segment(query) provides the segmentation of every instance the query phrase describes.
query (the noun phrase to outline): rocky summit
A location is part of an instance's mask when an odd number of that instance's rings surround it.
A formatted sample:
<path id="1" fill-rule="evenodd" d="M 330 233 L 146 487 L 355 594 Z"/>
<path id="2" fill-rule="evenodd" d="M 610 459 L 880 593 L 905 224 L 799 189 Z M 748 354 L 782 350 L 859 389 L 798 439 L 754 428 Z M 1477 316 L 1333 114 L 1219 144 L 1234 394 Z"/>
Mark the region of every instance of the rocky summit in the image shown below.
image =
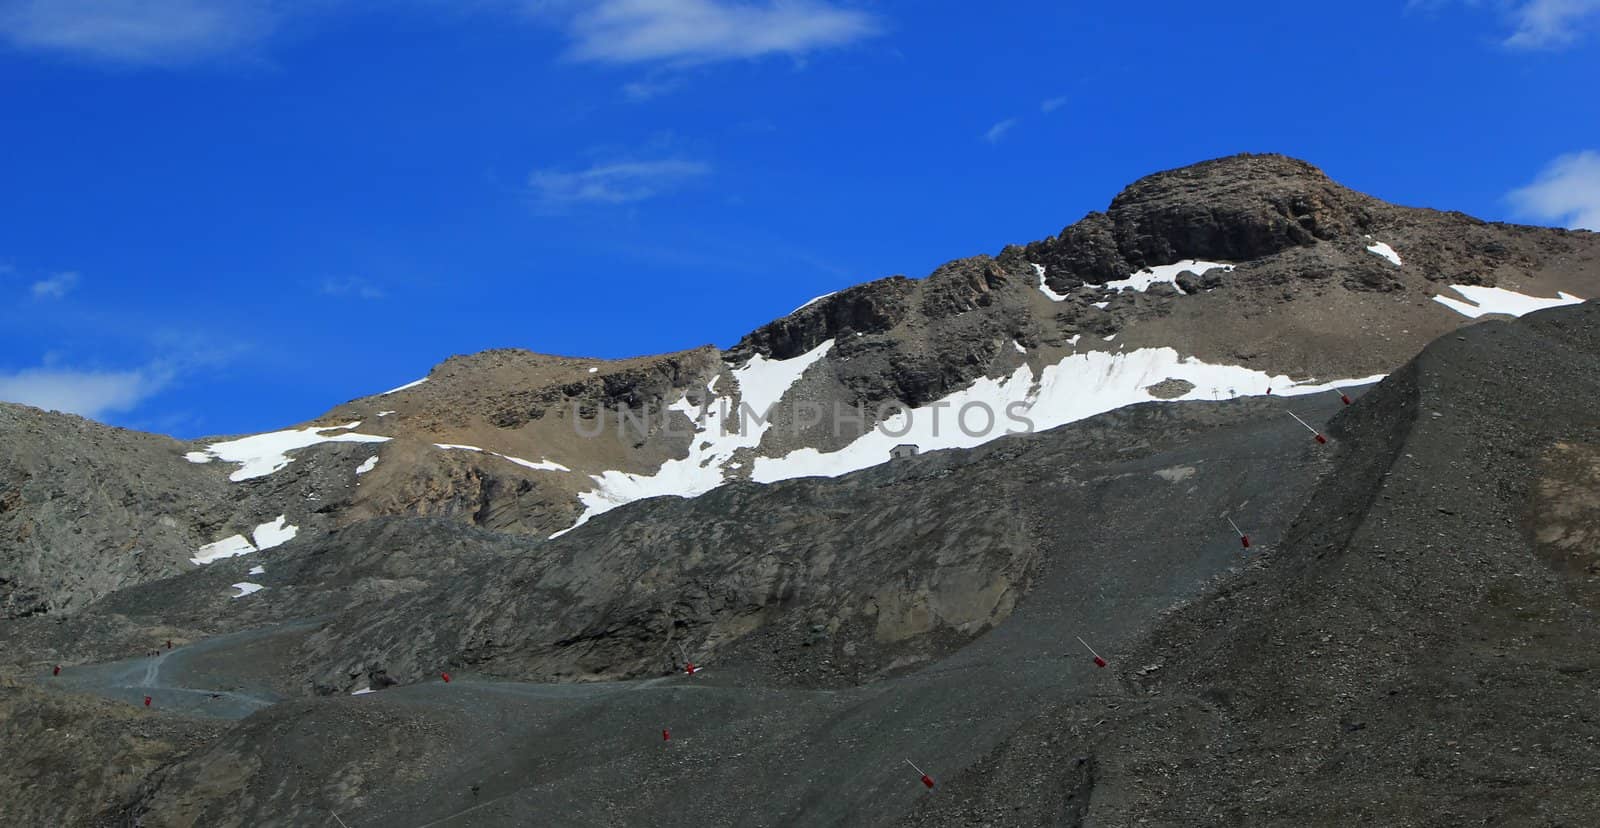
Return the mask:
<path id="1" fill-rule="evenodd" d="M 1053 237 L 953 261 L 920 278 L 892 275 L 815 299 L 733 343 L 615 361 L 502 349 L 449 358 L 417 381 L 272 432 L 182 441 L 0 403 L 0 812 L 7 824 L 133 826 L 1464 824 L 1591 824 L 1600 819 L 1596 572 L 1600 572 L 1600 302 L 1600 234 L 1484 222 L 1462 214 L 1394 205 L 1344 187 L 1304 160 L 1242 154 L 1146 176 Z"/>

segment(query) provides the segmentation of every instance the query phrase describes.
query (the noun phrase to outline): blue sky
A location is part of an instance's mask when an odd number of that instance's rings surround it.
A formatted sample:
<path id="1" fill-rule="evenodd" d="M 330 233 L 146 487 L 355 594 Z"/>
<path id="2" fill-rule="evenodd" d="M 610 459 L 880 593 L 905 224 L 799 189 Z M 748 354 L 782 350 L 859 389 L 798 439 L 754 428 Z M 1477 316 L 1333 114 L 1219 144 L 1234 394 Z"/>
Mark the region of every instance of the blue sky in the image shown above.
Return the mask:
<path id="1" fill-rule="evenodd" d="M 944 261 L 1054 234 L 1143 174 L 1237 151 L 1278 151 L 1308 159 L 1348 185 L 1392 201 L 1536 223 L 1600 226 L 1600 0 L 1281 3 L 848 2 L 844 0 L 467 0 L 0 0 L 0 398 L 74 411 L 114 424 L 187 436 L 270 430 L 419 377 L 446 356 L 499 346 L 607 358 L 734 342 L 744 333 L 826 291 L 899 272 L 920 277 Z"/>

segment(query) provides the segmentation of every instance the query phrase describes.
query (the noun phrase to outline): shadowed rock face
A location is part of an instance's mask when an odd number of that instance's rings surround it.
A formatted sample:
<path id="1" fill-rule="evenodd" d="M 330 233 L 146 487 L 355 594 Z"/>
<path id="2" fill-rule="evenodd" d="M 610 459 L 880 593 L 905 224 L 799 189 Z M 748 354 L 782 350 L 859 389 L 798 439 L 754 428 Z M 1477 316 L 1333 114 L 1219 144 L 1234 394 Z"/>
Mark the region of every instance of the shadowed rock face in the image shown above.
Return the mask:
<path id="1" fill-rule="evenodd" d="M 1170 823 L 1309 824 L 1592 823 L 1600 812 L 1589 770 L 1600 762 L 1600 720 L 1590 710 L 1600 664 L 1590 643 L 1597 637 L 1592 544 L 1600 525 L 1593 492 L 1600 409 L 1600 302 L 1541 312 L 1516 322 L 1488 322 L 1439 340 L 1344 413 L 1331 427 L 1340 455 L 1272 556 L 1208 599 L 1176 612 L 1129 654 L 1124 688 L 1108 698 L 1078 698 L 1050 707 L 900 823 L 933 826 L 985 820 L 1078 824 Z"/>

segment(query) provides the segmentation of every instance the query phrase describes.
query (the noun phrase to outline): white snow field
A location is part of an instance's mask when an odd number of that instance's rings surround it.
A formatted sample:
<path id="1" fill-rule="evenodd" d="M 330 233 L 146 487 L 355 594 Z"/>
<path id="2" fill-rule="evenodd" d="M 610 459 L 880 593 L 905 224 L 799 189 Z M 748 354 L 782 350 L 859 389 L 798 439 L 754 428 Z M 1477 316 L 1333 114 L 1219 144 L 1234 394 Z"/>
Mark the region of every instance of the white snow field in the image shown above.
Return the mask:
<path id="1" fill-rule="evenodd" d="M 1009 433 L 1046 430 L 1128 405 L 1156 400 L 1147 387 L 1169 378 L 1183 379 L 1196 386 L 1178 400 L 1210 400 L 1222 394 L 1262 394 L 1268 389 L 1285 396 L 1325 392 L 1341 385 L 1361 385 L 1379 380 L 1384 375 L 1322 383 L 1295 384 L 1290 378 L 1236 366 L 1213 365 L 1182 357 L 1172 348 L 1145 348 L 1123 353 L 1090 352 L 1071 355 L 1055 364 L 1045 366 L 1036 379 L 1032 367 L 1025 364 L 1008 377 L 978 379 L 972 386 L 921 408 L 901 412 L 839 451 L 823 453 L 813 448 L 800 449 L 778 458 L 756 457 L 751 479 L 765 483 L 805 476 L 835 476 L 884 463 L 895 444 L 916 443 L 922 451 L 974 447 Z"/>
<path id="2" fill-rule="evenodd" d="M 693 496 L 709 491 L 726 481 L 724 467 L 739 449 L 756 447 L 770 426 L 765 416 L 809 367 L 824 357 L 835 343 L 830 339 L 806 353 L 788 360 L 773 360 L 759 354 L 732 372 L 738 385 L 740 403 L 736 406 L 731 395 L 716 395 L 717 379 L 707 385 L 708 404 L 701 408 L 682 398 L 667 410 L 684 414 L 695 424 L 696 435 L 685 458 L 668 460 L 653 474 L 645 475 L 613 470 L 590 476 L 597 487 L 578 496 L 586 509 L 573 526 L 552 535 L 556 537 L 586 522 L 592 517 L 632 501 L 663 495 Z M 755 414 L 740 426 L 741 405 Z M 732 433 L 725 433 L 725 421 L 731 423 Z"/>
<path id="3" fill-rule="evenodd" d="M 375 455 L 368 458 L 356 468 L 355 475 L 363 475 L 373 470 L 376 466 L 379 460 L 379 456 Z"/>
<path id="4" fill-rule="evenodd" d="M 230 480 L 237 482 L 267 476 L 287 466 L 292 461 L 287 452 L 326 442 L 380 443 L 390 441 L 389 437 L 356 433 L 351 430 L 361 425 L 360 420 L 346 425 L 290 430 L 260 434 L 208 445 L 203 451 L 186 453 L 185 459 L 195 463 L 207 463 L 214 459 L 240 465 L 230 476 Z M 326 432 L 341 432 L 331 435 Z"/>
<path id="5" fill-rule="evenodd" d="M 230 585 L 235 589 L 240 591 L 230 597 L 234 598 L 241 598 L 255 593 L 265 588 L 261 585 L 248 582 L 241 582 Z"/>
<path id="6" fill-rule="evenodd" d="M 1582 303 L 1583 299 L 1564 292 L 1558 292 L 1558 298 L 1545 298 L 1530 296 L 1503 288 L 1459 285 L 1449 286 L 1468 301 L 1463 301 L 1440 295 L 1433 296 L 1435 301 L 1469 318 L 1477 318 L 1487 314 L 1504 314 L 1518 317 L 1537 310 Z"/>
<path id="7" fill-rule="evenodd" d="M 286 542 L 296 536 L 299 527 L 286 524 L 286 516 L 281 515 L 273 521 L 258 525 L 252 532 L 253 543 L 242 535 L 234 535 L 200 547 L 190 561 L 197 565 L 205 565 L 215 561 L 273 548 Z"/>
<path id="8" fill-rule="evenodd" d="M 258 575 L 265 574 L 265 567 L 257 565 L 251 568 L 247 573 L 249 575 Z"/>
<path id="9" fill-rule="evenodd" d="M 534 462 L 486 450 L 475 446 L 451 444 L 434 444 L 436 448 L 444 450 L 462 450 L 489 454 L 511 462 L 531 469 L 551 471 L 571 471 L 570 468 L 556 462 L 545 460 Z"/>
<path id="10" fill-rule="evenodd" d="M 1049 429 L 1127 405 L 1158 400 L 1147 388 L 1168 378 L 1187 380 L 1196 386 L 1179 400 L 1210 400 L 1226 395 L 1274 393 L 1289 396 L 1325 392 L 1339 386 L 1368 384 L 1384 375 L 1319 383 L 1296 383 L 1288 377 L 1236 366 L 1213 365 L 1181 356 L 1172 348 L 1150 348 L 1121 353 L 1093 352 L 1071 355 L 1039 372 L 1025 363 L 1007 377 L 978 379 L 972 386 L 926 406 L 897 413 L 841 450 L 824 453 L 809 447 L 778 457 L 755 457 L 751 480 L 764 483 L 809 476 L 835 476 L 885 463 L 894 444 L 917 443 L 923 451 L 976 446 L 1010 433 Z M 740 464 L 730 461 L 737 450 L 756 447 L 771 424 L 750 418 L 741 433 L 723 433 L 724 420 L 735 423 L 738 412 L 730 397 L 715 397 L 715 381 L 706 389 L 714 398 L 702 409 L 683 399 L 669 407 L 696 422 L 697 434 L 686 458 L 669 460 L 653 475 L 610 470 L 591 476 L 596 488 L 578 495 L 586 510 L 573 526 L 550 535 L 555 538 L 601 514 L 631 501 L 665 495 L 693 497 L 721 485 Z M 734 371 L 744 404 L 759 414 L 778 402 L 808 368 L 822 358 L 833 345 L 831 340 L 791 360 L 770 360 L 759 356 Z"/>
<path id="11" fill-rule="evenodd" d="M 1396 266 L 1402 266 L 1402 260 L 1398 253 L 1389 245 L 1383 242 L 1374 241 L 1365 248 L 1367 250 L 1386 259 Z"/>

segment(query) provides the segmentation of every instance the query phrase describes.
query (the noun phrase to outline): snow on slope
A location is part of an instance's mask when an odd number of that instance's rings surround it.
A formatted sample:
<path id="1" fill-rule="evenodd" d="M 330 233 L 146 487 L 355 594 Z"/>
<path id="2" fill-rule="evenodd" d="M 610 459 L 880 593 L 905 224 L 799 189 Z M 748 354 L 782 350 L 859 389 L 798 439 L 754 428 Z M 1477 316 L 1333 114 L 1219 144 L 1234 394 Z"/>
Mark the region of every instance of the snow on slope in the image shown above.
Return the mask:
<path id="1" fill-rule="evenodd" d="M 546 460 L 542 460 L 537 463 L 522 459 L 485 450 L 475 446 L 451 444 L 435 444 L 436 447 L 445 450 L 463 450 L 489 454 L 531 469 L 553 471 L 571 471 L 571 469 L 561 464 Z"/>
<path id="2" fill-rule="evenodd" d="M 839 451 L 823 453 L 813 448 L 798 449 L 782 457 L 755 457 L 752 479 L 763 484 L 804 476 L 835 476 L 886 462 L 893 445 L 915 442 L 924 450 L 974 447 L 1006 434 L 1049 429 L 1127 405 L 1161 399 L 1149 394 L 1148 387 L 1170 378 L 1186 380 L 1196 386 L 1179 400 L 1210 400 L 1223 394 L 1272 392 L 1288 396 L 1325 392 L 1338 387 L 1379 381 L 1383 375 L 1323 383 L 1295 383 L 1288 377 L 1236 366 L 1213 365 L 1181 356 L 1172 348 L 1151 348 L 1122 353 L 1093 352 L 1071 355 L 1036 374 L 1026 363 L 1007 377 L 978 379 L 969 387 L 927 406 L 900 412 Z M 586 510 L 574 525 L 550 536 L 557 537 L 599 514 L 635 500 L 664 495 L 693 497 L 721 485 L 738 463 L 730 462 L 736 450 L 757 447 L 769 425 L 752 420 L 742 433 L 723 433 L 723 419 L 738 416 L 731 397 L 718 397 L 699 409 L 685 399 L 668 407 L 696 422 L 697 434 L 686 458 L 669 460 L 653 475 L 608 471 L 592 476 L 597 488 L 578 495 Z M 735 372 L 744 402 L 758 413 L 777 403 L 805 370 L 823 357 L 834 342 L 830 340 L 810 352 L 785 362 L 759 356 Z M 707 390 L 715 395 L 715 380 Z"/>
<path id="3" fill-rule="evenodd" d="M 1212 399 L 1223 392 L 1259 393 L 1270 387 L 1277 394 L 1294 395 L 1324 392 L 1340 385 L 1361 385 L 1379 380 L 1383 375 L 1318 384 L 1293 384 L 1290 378 L 1236 366 L 1213 365 L 1182 357 L 1172 348 L 1146 348 L 1123 353 L 1091 352 L 1072 355 L 1044 368 L 1036 380 L 1032 366 L 1022 365 L 1009 377 L 980 379 L 971 386 L 921 408 L 901 412 L 841 450 L 825 453 L 806 447 L 777 458 L 757 457 L 751 479 L 765 483 L 806 476 L 836 476 L 886 462 L 894 444 L 917 443 L 922 451 L 973 447 L 1010 433 L 1045 430 L 1128 405 L 1157 400 L 1146 388 L 1170 377 L 1185 380 L 1196 386 L 1180 400 Z"/>
<path id="4" fill-rule="evenodd" d="M 1398 253 L 1389 245 L 1382 242 L 1374 241 L 1365 249 L 1386 259 L 1396 266 L 1402 266 L 1402 261 Z"/>
<path id="5" fill-rule="evenodd" d="M 1156 283 L 1165 283 L 1177 286 L 1176 278 L 1184 271 L 1190 271 L 1198 275 L 1203 274 L 1211 269 L 1222 268 L 1229 271 L 1234 270 L 1234 265 L 1189 259 L 1172 264 L 1148 268 L 1137 272 L 1124 279 L 1109 281 L 1103 287 L 1120 291 L 1127 289 L 1143 292 Z M 1180 293 L 1185 292 L 1178 287 Z"/>
<path id="6" fill-rule="evenodd" d="M 1045 277 L 1046 271 L 1044 266 L 1030 263 L 1034 267 L 1039 278 L 1039 283 L 1038 287 L 1041 292 L 1053 301 L 1058 302 L 1066 300 L 1069 296 L 1057 293 L 1047 286 Z"/>
<path id="7" fill-rule="evenodd" d="M 219 560 L 246 554 L 256 551 L 254 546 L 242 535 L 237 534 L 215 542 L 201 546 L 190 561 L 197 565 L 203 565 Z"/>
<path id="8" fill-rule="evenodd" d="M 586 510 L 574 525 L 551 536 L 556 537 L 588 521 L 592 517 L 632 501 L 663 495 L 696 496 L 725 483 L 725 466 L 738 450 L 757 446 L 770 425 L 765 416 L 810 366 L 823 358 L 835 343 L 831 338 L 809 352 L 787 360 L 773 360 L 758 354 L 743 366 L 732 370 L 738 386 L 740 403 L 762 419 L 752 418 L 740 428 L 740 409 L 731 396 L 716 396 L 716 379 L 707 386 L 708 403 L 698 408 L 685 397 L 669 406 L 667 411 L 682 413 L 695 424 L 696 433 L 685 458 L 668 460 L 653 474 L 645 475 L 613 470 L 590 476 L 597 488 L 578 495 Z M 725 430 L 725 420 L 733 425 Z"/>
<path id="9" fill-rule="evenodd" d="M 232 588 L 239 590 L 239 592 L 229 597 L 240 598 L 247 596 L 264 589 L 263 585 L 247 582 L 231 584 Z"/>
<path id="10" fill-rule="evenodd" d="M 298 526 L 286 525 L 286 516 L 281 515 L 273 521 L 259 525 L 254 531 L 252 536 L 257 549 L 262 551 L 281 545 L 294 538 L 298 531 Z"/>
<path id="11" fill-rule="evenodd" d="M 415 387 L 427 382 L 428 377 L 425 377 L 378 394 L 377 396 L 382 396 L 389 395 Z"/>
<path id="12" fill-rule="evenodd" d="M 196 550 L 195 556 L 191 558 L 191 562 L 197 565 L 205 565 L 215 561 L 273 548 L 282 544 L 295 537 L 298 531 L 298 527 L 286 524 L 286 516 L 281 515 L 273 521 L 258 525 L 252 532 L 253 543 L 242 535 L 234 535 L 216 542 L 205 545 Z"/>
<path id="13" fill-rule="evenodd" d="M 1435 301 L 1469 318 L 1477 318 L 1487 314 L 1503 314 L 1520 317 L 1526 313 L 1549 308 L 1582 303 L 1583 299 L 1564 292 L 1558 292 L 1558 298 L 1533 297 L 1503 288 L 1460 285 L 1450 285 L 1452 289 L 1466 298 L 1467 302 L 1444 296 L 1433 296 Z"/>
<path id="14" fill-rule="evenodd" d="M 379 460 L 379 456 L 375 455 L 370 457 L 357 467 L 355 471 L 356 476 L 363 475 L 373 470 L 376 466 Z"/>
<path id="15" fill-rule="evenodd" d="M 389 441 L 389 437 L 361 434 L 350 431 L 362 424 L 358 421 L 348 425 L 283 431 L 254 435 L 234 440 L 210 444 L 203 451 L 186 453 L 185 459 L 195 463 L 207 463 L 214 459 L 241 465 L 230 476 L 230 480 L 237 482 L 267 476 L 287 466 L 292 461 L 286 453 L 323 442 L 347 442 L 376 443 Z M 345 432 L 328 436 L 324 432 Z"/>
<path id="16" fill-rule="evenodd" d="M 806 302 L 789 313 L 792 314 L 812 305 L 837 293 L 837 291 L 833 291 L 816 297 Z"/>

